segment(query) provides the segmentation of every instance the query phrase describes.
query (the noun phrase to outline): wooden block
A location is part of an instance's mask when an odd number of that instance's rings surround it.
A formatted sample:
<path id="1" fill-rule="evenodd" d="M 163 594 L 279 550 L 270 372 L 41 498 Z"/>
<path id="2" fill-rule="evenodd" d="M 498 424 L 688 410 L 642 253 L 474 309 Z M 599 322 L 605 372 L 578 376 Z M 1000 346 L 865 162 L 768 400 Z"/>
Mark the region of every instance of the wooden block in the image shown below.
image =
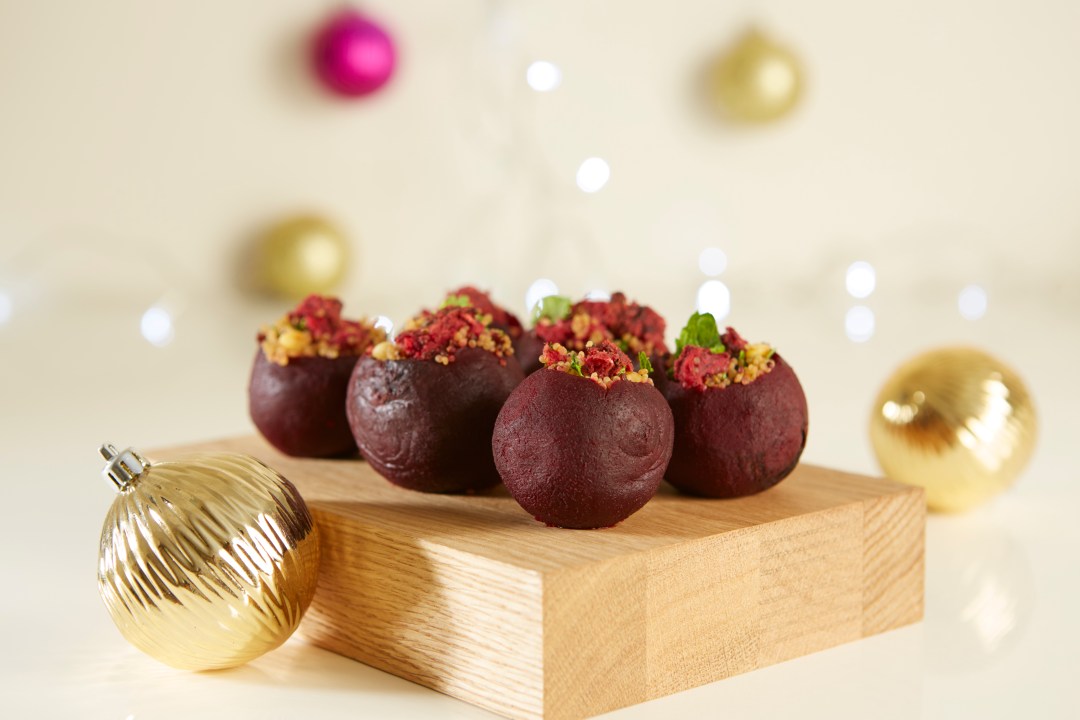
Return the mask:
<path id="1" fill-rule="evenodd" d="M 803 464 L 779 486 L 759 495 L 733 500 L 706 500 L 682 496 L 667 486 L 642 510 L 615 528 L 595 531 L 552 530 L 534 521 L 501 489 L 479 496 L 426 495 L 395 488 L 360 460 L 304 460 L 282 456 L 258 438 L 239 438 L 158 453 L 154 459 L 174 457 L 184 451 L 220 450 L 253 454 L 292 479 L 310 506 L 323 534 L 323 557 L 317 594 L 300 630 L 320 646 L 512 718 L 579 719 L 669 694 L 918 621 L 923 613 L 925 500 L 921 489 Z"/>

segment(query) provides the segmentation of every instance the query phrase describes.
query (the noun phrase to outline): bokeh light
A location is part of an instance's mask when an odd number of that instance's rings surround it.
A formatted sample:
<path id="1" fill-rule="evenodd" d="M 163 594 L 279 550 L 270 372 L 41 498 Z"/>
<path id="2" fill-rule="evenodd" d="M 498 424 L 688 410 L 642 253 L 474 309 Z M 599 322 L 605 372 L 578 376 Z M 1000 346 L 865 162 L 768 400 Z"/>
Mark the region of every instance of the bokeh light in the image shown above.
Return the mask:
<path id="1" fill-rule="evenodd" d="M 388 316 L 380 315 L 375 318 L 374 327 L 382 329 L 386 334 L 388 338 L 393 338 L 394 323 Z"/>
<path id="2" fill-rule="evenodd" d="M 606 185 L 610 177 L 610 167 L 606 161 L 598 157 L 591 157 L 582 162 L 577 172 L 576 181 L 579 188 L 586 193 L 595 193 Z"/>
<path id="3" fill-rule="evenodd" d="M 13 313 L 13 304 L 12 300 L 8 294 L 0 291 L 0 325 L 6 324 L 10 319 Z"/>
<path id="4" fill-rule="evenodd" d="M 875 331 L 875 317 L 873 311 L 868 307 L 859 305 L 851 307 L 847 312 L 845 318 L 845 333 L 852 342 L 861 343 L 871 339 Z"/>
<path id="5" fill-rule="evenodd" d="M 698 261 L 699 268 L 702 273 L 708 276 L 713 277 L 718 276 L 723 273 L 727 266 L 727 257 L 723 250 L 717 247 L 707 247 L 701 251 Z"/>
<path id="6" fill-rule="evenodd" d="M 848 267 L 845 281 L 847 292 L 853 297 L 862 299 L 871 296 L 876 286 L 876 271 L 870 263 L 863 261 L 856 261 Z"/>
<path id="7" fill-rule="evenodd" d="M 967 320 L 977 320 L 983 317 L 986 313 L 988 306 L 988 295 L 984 288 L 978 285 L 973 284 L 965 287 L 960 291 L 958 298 L 958 307 L 960 315 Z"/>
<path id="8" fill-rule="evenodd" d="M 557 295 L 559 291 L 558 287 L 554 281 L 546 278 L 540 278 L 533 282 L 526 292 L 525 301 L 527 312 L 531 313 L 540 301 L 545 297 L 553 295 Z"/>
<path id="9" fill-rule="evenodd" d="M 699 287 L 697 294 L 696 308 L 698 312 L 709 313 L 719 322 L 730 314 L 731 306 L 731 298 L 729 289 L 724 283 L 718 280 L 708 280 Z"/>
<path id="10" fill-rule="evenodd" d="M 157 347 L 163 347 L 169 344 L 174 337 L 173 319 L 169 312 L 159 306 L 152 306 L 144 312 L 141 319 L 140 326 L 141 333 L 146 340 Z"/>
<path id="11" fill-rule="evenodd" d="M 562 75 L 560 68 L 556 65 L 548 61 L 535 61 L 528 66 L 526 73 L 526 80 L 530 88 L 538 92 L 549 92 L 558 88 L 561 83 Z"/>

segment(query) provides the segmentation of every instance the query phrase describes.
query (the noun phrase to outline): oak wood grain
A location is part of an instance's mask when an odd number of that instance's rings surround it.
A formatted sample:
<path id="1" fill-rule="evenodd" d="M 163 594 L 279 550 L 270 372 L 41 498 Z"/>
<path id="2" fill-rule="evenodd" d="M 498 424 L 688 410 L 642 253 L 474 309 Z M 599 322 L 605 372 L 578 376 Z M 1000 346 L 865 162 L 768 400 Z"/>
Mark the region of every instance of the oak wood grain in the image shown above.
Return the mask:
<path id="1" fill-rule="evenodd" d="M 531 518 L 501 488 L 476 496 L 425 495 L 393 487 L 360 459 L 314 460 L 284 457 L 260 439 L 247 436 L 159 452 L 154 459 L 174 458 L 188 451 L 234 451 L 257 456 L 293 481 L 309 504 L 323 535 L 323 558 L 317 593 L 300 629 L 313 643 L 512 718 L 578 719 L 676 692 L 918 621 L 923 614 L 924 491 L 879 479 L 801 464 L 787 480 L 765 493 L 735 500 L 707 500 L 680 495 L 667 485 L 644 509 L 611 530 L 578 531 L 547 528 Z"/>

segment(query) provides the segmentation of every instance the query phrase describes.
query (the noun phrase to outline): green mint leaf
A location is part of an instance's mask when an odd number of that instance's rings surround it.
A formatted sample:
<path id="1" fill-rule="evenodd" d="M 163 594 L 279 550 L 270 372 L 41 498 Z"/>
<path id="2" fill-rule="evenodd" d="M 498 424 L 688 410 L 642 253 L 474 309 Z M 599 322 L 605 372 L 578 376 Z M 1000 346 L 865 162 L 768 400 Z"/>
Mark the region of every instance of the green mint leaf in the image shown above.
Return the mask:
<path id="1" fill-rule="evenodd" d="M 696 346 L 708 349 L 716 353 L 726 352 L 726 348 L 723 343 L 714 318 L 711 314 L 694 312 L 677 338 L 675 355 L 678 356 L 682 349 L 687 346 Z"/>
<path id="2" fill-rule="evenodd" d="M 470 299 L 467 295 L 463 294 L 457 295 L 451 294 L 446 297 L 439 309 L 450 307 L 472 307 L 472 303 Z"/>
<path id="3" fill-rule="evenodd" d="M 571 374 L 583 377 L 582 367 L 578 353 L 571 351 L 569 355 L 569 369 Z"/>
<path id="4" fill-rule="evenodd" d="M 566 318 L 570 315 L 572 304 L 570 298 L 564 296 L 553 295 L 544 297 L 533 309 L 533 317 L 534 323 L 541 319 L 545 319 L 555 322 Z"/>
<path id="5" fill-rule="evenodd" d="M 638 357 L 639 369 L 650 374 L 653 372 L 653 367 L 649 358 L 644 351 L 639 351 Z"/>

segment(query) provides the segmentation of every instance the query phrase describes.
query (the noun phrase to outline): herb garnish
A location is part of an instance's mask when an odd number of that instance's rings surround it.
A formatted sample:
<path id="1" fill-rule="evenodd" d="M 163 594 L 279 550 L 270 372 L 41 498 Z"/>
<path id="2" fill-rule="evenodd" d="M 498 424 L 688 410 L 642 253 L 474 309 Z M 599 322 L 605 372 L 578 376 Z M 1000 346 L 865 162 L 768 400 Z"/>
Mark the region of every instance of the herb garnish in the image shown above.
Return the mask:
<path id="1" fill-rule="evenodd" d="M 714 353 L 722 353 L 726 351 L 726 347 L 723 343 L 714 318 L 710 313 L 704 313 L 694 312 L 690 317 L 686 325 L 680 333 L 676 341 L 675 357 L 677 357 L 683 348 L 688 345 L 702 347 L 708 349 Z"/>
<path id="2" fill-rule="evenodd" d="M 538 321 L 542 319 L 546 319 L 552 322 L 557 322 L 566 318 L 570 315 L 572 304 L 570 298 L 564 296 L 554 295 L 544 297 L 534 308 L 533 315 L 534 322 Z"/>

